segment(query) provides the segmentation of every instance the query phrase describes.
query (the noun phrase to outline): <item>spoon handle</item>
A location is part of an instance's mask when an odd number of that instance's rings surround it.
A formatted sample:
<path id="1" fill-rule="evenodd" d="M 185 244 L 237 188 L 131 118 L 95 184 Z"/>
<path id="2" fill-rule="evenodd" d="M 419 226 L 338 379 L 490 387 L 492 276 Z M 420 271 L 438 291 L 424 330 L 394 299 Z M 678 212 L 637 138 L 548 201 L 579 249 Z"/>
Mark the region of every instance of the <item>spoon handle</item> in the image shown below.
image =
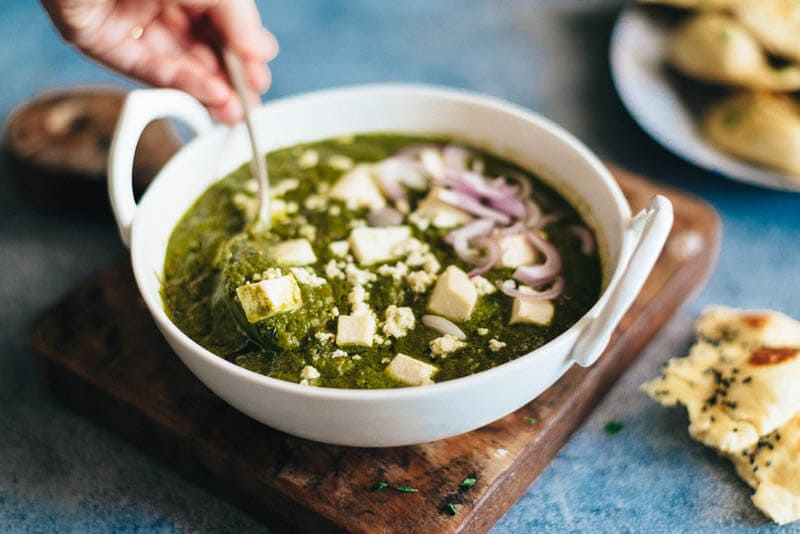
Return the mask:
<path id="1" fill-rule="evenodd" d="M 257 142 L 254 128 L 250 112 L 250 105 L 248 97 L 243 66 L 241 59 L 231 48 L 224 47 L 222 52 L 224 63 L 242 105 L 244 117 L 253 154 L 252 169 L 257 179 L 259 207 L 257 216 L 263 226 L 268 229 L 271 223 L 270 208 L 270 198 L 268 171 L 265 157 L 261 155 Z"/>

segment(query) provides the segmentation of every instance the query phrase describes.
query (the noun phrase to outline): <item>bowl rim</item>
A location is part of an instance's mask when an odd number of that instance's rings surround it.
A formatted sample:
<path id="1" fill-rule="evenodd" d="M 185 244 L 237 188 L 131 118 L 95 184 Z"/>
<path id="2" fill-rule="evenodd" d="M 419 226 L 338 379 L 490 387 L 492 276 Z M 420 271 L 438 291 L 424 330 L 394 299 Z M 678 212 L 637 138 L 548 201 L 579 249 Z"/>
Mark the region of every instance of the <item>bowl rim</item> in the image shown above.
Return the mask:
<path id="1" fill-rule="evenodd" d="M 620 257 L 613 271 L 609 271 L 609 281 L 590 309 L 562 333 L 534 350 L 491 368 L 465 376 L 421 387 L 410 387 L 375 389 L 360 389 L 308 386 L 264 375 L 237 365 L 203 347 L 178 328 L 167 315 L 159 291 L 155 296 L 143 289 L 142 277 L 154 275 L 160 279 L 160 273 L 147 274 L 149 268 L 140 264 L 136 253 L 140 240 L 137 221 L 141 220 L 144 212 L 139 207 L 148 205 L 153 189 L 149 187 L 138 203 L 131 229 L 130 257 L 139 292 L 162 333 L 166 332 L 193 354 L 221 372 L 260 387 L 265 387 L 303 399 L 355 401 L 359 400 L 390 401 L 438 395 L 471 388 L 502 374 L 524 367 L 531 360 L 543 356 L 546 349 L 564 343 L 571 336 L 577 336 L 591 318 L 599 313 L 615 283 L 626 266 L 623 255 L 627 237 L 622 235 Z M 317 90 L 276 99 L 263 104 L 255 111 L 264 113 L 271 109 L 310 99 L 322 99 L 350 94 L 366 93 L 405 94 L 412 96 L 440 98 L 493 109 L 499 112 L 516 116 L 534 125 L 564 145 L 586 163 L 605 186 L 615 201 L 613 208 L 622 221 L 629 221 L 631 217 L 630 205 L 610 172 L 594 153 L 566 129 L 540 114 L 496 97 L 459 89 L 423 84 L 391 83 L 371 83 Z M 192 139 L 180 149 L 157 175 L 154 182 L 176 162 L 178 156 L 190 150 L 204 138 L 232 129 L 224 125 L 217 125 L 209 131 Z M 570 359 L 564 359 L 570 367 L 574 362 Z M 240 123 L 232 128 L 244 128 Z M 185 356 L 175 351 L 182 360 Z"/>

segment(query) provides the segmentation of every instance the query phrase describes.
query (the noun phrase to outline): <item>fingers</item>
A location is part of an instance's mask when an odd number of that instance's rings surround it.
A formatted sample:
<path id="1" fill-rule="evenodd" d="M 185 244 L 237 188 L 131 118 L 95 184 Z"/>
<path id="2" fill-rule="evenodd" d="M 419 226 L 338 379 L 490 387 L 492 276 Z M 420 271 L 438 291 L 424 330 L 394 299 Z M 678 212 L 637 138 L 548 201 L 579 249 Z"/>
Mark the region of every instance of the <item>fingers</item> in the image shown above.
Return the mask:
<path id="1" fill-rule="evenodd" d="M 208 15 L 212 24 L 224 40 L 226 45 L 231 47 L 245 59 L 258 60 L 264 62 L 270 61 L 276 57 L 278 52 L 278 43 L 274 36 L 263 27 L 258 10 L 253 0 L 225 0 L 208 10 Z"/>

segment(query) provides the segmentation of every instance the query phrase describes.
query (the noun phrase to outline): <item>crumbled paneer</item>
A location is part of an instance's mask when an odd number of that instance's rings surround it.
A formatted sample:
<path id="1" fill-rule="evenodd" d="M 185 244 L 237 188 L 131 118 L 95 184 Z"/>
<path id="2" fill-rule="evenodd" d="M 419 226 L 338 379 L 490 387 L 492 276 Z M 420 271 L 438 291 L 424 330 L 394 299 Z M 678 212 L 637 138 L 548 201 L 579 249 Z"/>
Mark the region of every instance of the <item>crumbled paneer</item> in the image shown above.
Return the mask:
<path id="1" fill-rule="evenodd" d="M 489 340 L 488 344 L 489 348 L 492 352 L 498 352 L 507 346 L 507 343 L 498 340 L 493 338 Z"/>
<path id="2" fill-rule="evenodd" d="M 242 212 L 246 220 L 251 220 L 256 217 L 258 209 L 258 202 L 255 197 L 242 193 L 235 193 L 232 198 L 233 205 Z"/>
<path id="3" fill-rule="evenodd" d="M 329 247 L 331 252 L 336 256 L 340 257 L 344 257 L 348 254 L 349 248 L 349 244 L 347 240 L 343 240 L 339 241 L 335 241 L 330 243 Z"/>
<path id="4" fill-rule="evenodd" d="M 336 349 L 328 356 L 331 358 L 343 358 L 348 356 L 348 353 L 345 351 L 340 349 Z"/>
<path id="5" fill-rule="evenodd" d="M 354 285 L 365 285 L 373 282 L 377 280 L 377 274 L 360 269 L 351 263 L 346 266 L 345 272 L 348 283 Z"/>
<path id="6" fill-rule="evenodd" d="M 483 336 L 484 336 L 488 335 L 489 331 L 489 329 L 487 328 L 478 328 L 477 331 L 478 335 Z"/>
<path id="7" fill-rule="evenodd" d="M 317 340 L 323 343 L 332 341 L 335 339 L 335 335 L 331 333 L 327 332 L 325 332 L 319 331 L 321 332 L 316 332 L 314 336 Z"/>
<path id="8" fill-rule="evenodd" d="M 315 226 L 308 224 L 303 224 L 298 230 L 298 234 L 309 241 L 313 241 L 316 237 L 317 229 Z"/>
<path id="9" fill-rule="evenodd" d="M 308 149 L 302 153 L 302 154 L 298 159 L 298 166 L 303 169 L 308 169 L 314 167 L 318 164 L 319 160 L 319 155 L 316 150 Z"/>
<path id="10" fill-rule="evenodd" d="M 270 189 L 270 193 L 273 198 L 278 197 L 282 197 L 288 192 L 298 188 L 299 186 L 299 180 L 295 178 L 287 178 L 273 185 Z"/>
<path id="11" fill-rule="evenodd" d="M 449 334 L 444 335 L 431 341 L 429 345 L 431 349 L 433 356 L 442 358 L 446 358 L 450 354 L 460 349 L 464 348 L 467 344 L 454 336 Z"/>
<path id="12" fill-rule="evenodd" d="M 300 375 L 301 381 L 300 383 L 304 385 L 309 385 L 321 376 L 320 372 L 313 366 L 305 366 L 301 371 Z"/>
<path id="13" fill-rule="evenodd" d="M 311 211 L 321 211 L 325 210 L 328 206 L 327 198 L 321 195 L 317 194 L 312 194 L 307 197 L 304 201 L 304 209 Z"/>
<path id="14" fill-rule="evenodd" d="M 357 285 L 352 288 L 347 297 L 348 302 L 351 306 L 351 315 L 369 315 L 373 313 L 367 302 L 368 294 L 363 286 Z"/>
<path id="15" fill-rule="evenodd" d="M 335 260 L 330 260 L 325 267 L 325 272 L 326 276 L 330 279 L 345 279 L 345 274 L 343 270 L 344 264 Z"/>
<path id="16" fill-rule="evenodd" d="M 414 271 L 405 276 L 411 290 L 417 293 L 423 293 L 427 291 L 429 287 L 435 283 L 438 275 L 429 273 L 425 271 Z"/>
<path id="17" fill-rule="evenodd" d="M 314 287 L 320 287 L 328 281 L 324 278 L 316 275 L 314 271 L 308 268 L 290 268 L 290 270 L 295 276 L 299 283 Z"/>
<path id="18" fill-rule="evenodd" d="M 341 207 L 338 205 L 334 205 L 330 207 L 329 212 L 330 215 L 337 216 L 341 213 Z"/>
<path id="19" fill-rule="evenodd" d="M 408 272 L 408 265 L 399 261 L 398 263 L 393 266 L 387 264 L 379 266 L 377 273 L 381 276 L 390 277 L 396 280 L 401 280 Z"/>
<path id="20" fill-rule="evenodd" d="M 264 280 L 274 279 L 283 276 L 283 273 L 281 269 L 277 267 L 270 267 L 261 273 L 261 278 Z"/>
<path id="21" fill-rule="evenodd" d="M 479 296 L 482 296 L 495 293 L 497 290 L 496 286 L 487 279 L 482 276 L 476 276 L 471 279 L 477 291 Z"/>
<path id="22" fill-rule="evenodd" d="M 327 164 L 335 169 L 344 171 L 349 170 L 353 167 L 353 161 L 351 158 L 341 155 L 331 155 L 327 160 Z"/>
<path id="23" fill-rule="evenodd" d="M 414 329 L 416 320 L 412 308 L 408 307 L 399 307 L 391 304 L 385 311 L 385 321 L 383 324 L 382 329 L 385 335 L 400 338 L 407 335 L 408 331 Z"/>

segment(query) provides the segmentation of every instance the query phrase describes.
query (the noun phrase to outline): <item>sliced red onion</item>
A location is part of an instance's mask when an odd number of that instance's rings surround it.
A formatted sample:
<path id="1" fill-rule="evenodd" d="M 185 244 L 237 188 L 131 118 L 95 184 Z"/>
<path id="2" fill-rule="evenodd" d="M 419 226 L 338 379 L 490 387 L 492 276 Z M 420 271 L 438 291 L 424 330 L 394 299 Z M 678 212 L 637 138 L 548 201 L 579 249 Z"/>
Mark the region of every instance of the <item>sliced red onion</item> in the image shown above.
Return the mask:
<path id="1" fill-rule="evenodd" d="M 562 262 L 560 254 L 554 245 L 542 237 L 536 231 L 529 231 L 525 235 L 531 243 L 545 255 L 545 261 L 541 264 L 521 266 L 514 271 L 512 277 L 522 283 L 534 286 L 550 281 L 561 272 Z"/>
<path id="2" fill-rule="evenodd" d="M 523 174 L 515 171 L 507 172 L 507 176 L 513 180 L 519 187 L 519 196 L 522 198 L 530 198 L 532 191 L 532 187 L 529 179 Z"/>
<path id="3" fill-rule="evenodd" d="M 409 206 L 407 192 L 399 182 L 388 174 L 377 170 L 376 174 L 380 188 L 385 195 L 390 199 L 401 212 L 406 213 L 409 211 Z"/>
<path id="4" fill-rule="evenodd" d="M 390 180 L 417 190 L 425 190 L 429 185 L 426 171 L 420 162 L 395 157 L 391 157 L 382 161 L 375 165 L 375 171 L 380 180 Z"/>
<path id="5" fill-rule="evenodd" d="M 503 228 L 497 230 L 497 235 L 504 237 L 515 235 L 519 234 L 523 232 L 527 229 L 526 225 L 522 221 L 518 221 L 510 226 Z"/>
<path id="6" fill-rule="evenodd" d="M 535 225 L 536 228 L 543 228 L 548 225 L 552 223 L 560 220 L 567 216 L 567 212 L 554 212 L 556 213 L 545 214 L 540 217 L 538 224 Z"/>
<path id="7" fill-rule="evenodd" d="M 489 219 L 477 219 L 461 227 L 452 231 L 445 237 L 445 241 L 449 244 L 454 244 L 458 241 L 468 241 L 476 237 L 485 236 L 489 234 L 494 227 L 495 222 Z"/>
<path id="8" fill-rule="evenodd" d="M 462 191 L 444 190 L 440 192 L 439 199 L 457 208 L 482 218 L 491 219 L 501 224 L 510 224 L 511 218 L 506 214 L 486 206 L 477 200 Z"/>
<path id="9" fill-rule="evenodd" d="M 595 249 L 595 241 L 591 232 L 587 227 L 580 225 L 573 225 L 569 227 L 570 231 L 576 235 L 581 242 L 581 252 L 585 255 L 589 255 L 593 253 Z"/>
<path id="10" fill-rule="evenodd" d="M 382 227 L 393 226 L 401 224 L 403 220 L 403 214 L 391 207 L 385 207 L 369 212 L 367 219 L 368 225 L 374 227 Z"/>
<path id="11" fill-rule="evenodd" d="M 446 168 L 454 170 L 462 170 L 467 168 L 467 162 L 472 153 L 462 147 L 454 145 L 446 145 L 442 151 L 442 158 Z"/>
<path id="12" fill-rule="evenodd" d="M 539 291 L 527 286 L 518 289 L 509 287 L 503 284 L 498 284 L 499 289 L 505 294 L 511 297 L 532 300 L 551 300 L 559 297 L 563 292 L 565 287 L 565 283 L 562 276 L 558 276 L 554 281 L 551 287 L 543 291 Z"/>
<path id="13" fill-rule="evenodd" d="M 522 201 L 516 197 L 516 190 L 503 181 L 504 187 L 497 187 L 497 180 L 490 182 L 483 176 L 469 171 L 449 171 L 446 176 L 446 183 L 456 190 L 461 191 L 476 199 L 485 199 L 491 207 L 517 218 L 522 218 L 525 214 L 525 207 Z"/>
<path id="14" fill-rule="evenodd" d="M 444 334 L 448 334 L 462 340 L 467 337 L 461 329 L 453 322 L 445 318 L 434 315 L 423 315 L 421 321 L 425 326 Z"/>
<path id="15" fill-rule="evenodd" d="M 481 262 L 479 266 L 468 273 L 469 278 L 473 278 L 484 274 L 490 270 L 496 265 L 502 254 L 499 244 L 495 240 L 488 237 L 480 237 L 473 240 L 471 244 L 476 248 L 483 249 L 487 252 L 480 261 Z"/>
<path id="16" fill-rule="evenodd" d="M 525 224 L 531 228 L 535 228 L 540 227 L 540 223 L 542 218 L 542 213 L 541 209 L 535 201 L 529 199 L 525 203 L 526 207 Z"/>

